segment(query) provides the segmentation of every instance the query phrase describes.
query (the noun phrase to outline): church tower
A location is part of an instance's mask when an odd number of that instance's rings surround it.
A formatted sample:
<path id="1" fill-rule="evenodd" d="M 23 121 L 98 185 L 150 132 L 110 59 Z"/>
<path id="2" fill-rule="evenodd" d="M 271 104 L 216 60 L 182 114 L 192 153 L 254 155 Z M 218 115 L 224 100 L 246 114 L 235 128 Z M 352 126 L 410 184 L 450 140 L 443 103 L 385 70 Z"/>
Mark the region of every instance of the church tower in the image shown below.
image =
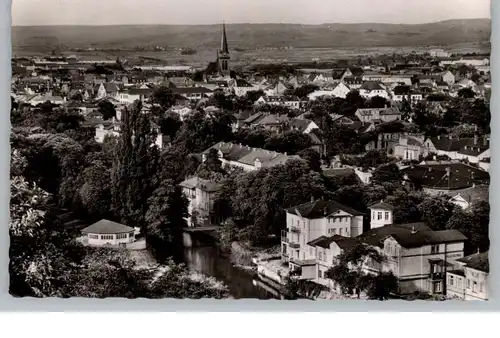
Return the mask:
<path id="1" fill-rule="evenodd" d="M 218 52 L 217 56 L 218 62 L 218 68 L 220 75 L 225 76 L 230 76 L 229 63 L 230 58 L 227 39 L 225 27 L 225 25 L 223 22 L 222 31 L 221 46 L 219 51 Z"/>

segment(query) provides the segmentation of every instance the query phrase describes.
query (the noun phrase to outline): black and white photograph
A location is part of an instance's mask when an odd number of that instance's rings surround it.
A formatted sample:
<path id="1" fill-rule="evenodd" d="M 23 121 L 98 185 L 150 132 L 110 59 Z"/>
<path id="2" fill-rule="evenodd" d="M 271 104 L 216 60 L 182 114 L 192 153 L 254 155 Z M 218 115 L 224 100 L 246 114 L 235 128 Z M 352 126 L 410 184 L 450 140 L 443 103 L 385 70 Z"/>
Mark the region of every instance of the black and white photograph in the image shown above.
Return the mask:
<path id="1" fill-rule="evenodd" d="M 9 292 L 12 297 L 104 298 L 195 299 L 235 299 L 332 301 L 339 300 L 409 301 L 488 300 L 490 194 L 490 167 L 491 27 L 490 0 L 181 0 L 13 0 L 11 42 Z"/>

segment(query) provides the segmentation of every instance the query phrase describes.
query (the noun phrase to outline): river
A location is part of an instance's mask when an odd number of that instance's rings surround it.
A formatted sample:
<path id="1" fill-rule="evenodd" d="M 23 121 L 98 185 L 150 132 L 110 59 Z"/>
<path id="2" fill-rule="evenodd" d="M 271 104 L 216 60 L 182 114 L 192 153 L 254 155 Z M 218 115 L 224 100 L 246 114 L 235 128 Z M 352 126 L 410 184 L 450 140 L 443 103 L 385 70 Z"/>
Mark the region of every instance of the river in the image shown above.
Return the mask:
<path id="1" fill-rule="evenodd" d="M 264 300 L 269 299 L 279 299 L 279 294 L 264 285 L 258 279 L 254 271 L 236 267 L 232 264 L 229 258 L 222 253 L 216 244 L 209 244 L 202 246 L 198 246 L 190 248 L 183 248 L 182 257 L 182 262 L 186 264 L 188 268 L 213 277 L 221 281 L 227 285 L 231 296 L 237 299 L 251 298 Z"/>

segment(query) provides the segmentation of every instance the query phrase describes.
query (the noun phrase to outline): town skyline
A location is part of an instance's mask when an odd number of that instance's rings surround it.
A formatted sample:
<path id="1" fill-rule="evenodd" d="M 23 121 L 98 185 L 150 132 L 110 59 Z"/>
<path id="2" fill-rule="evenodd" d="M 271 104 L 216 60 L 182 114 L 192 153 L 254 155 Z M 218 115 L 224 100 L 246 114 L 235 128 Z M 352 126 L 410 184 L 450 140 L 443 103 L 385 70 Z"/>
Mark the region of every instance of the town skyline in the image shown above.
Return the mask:
<path id="1" fill-rule="evenodd" d="M 298 0 L 289 1 L 285 4 L 282 0 L 267 1 L 257 0 L 250 3 L 239 1 L 219 0 L 209 3 L 198 0 L 188 0 L 181 3 L 158 3 L 154 0 L 148 0 L 139 7 L 135 1 L 128 0 L 120 1 L 120 7 L 112 0 L 102 3 L 95 0 L 83 1 L 77 0 L 69 2 L 63 1 L 18 0 L 12 3 L 12 26 L 58 26 L 75 25 L 82 26 L 147 25 L 214 25 L 224 22 L 228 24 L 267 24 L 272 23 L 318 25 L 332 23 L 348 24 L 371 23 L 402 24 L 423 24 L 451 20 L 491 18 L 489 0 L 440 0 L 438 4 L 430 0 L 409 3 L 401 0 L 393 0 L 385 1 L 374 8 L 367 0 L 346 1 L 340 0 L 325 4 L 317 0 L 304 1 Z M 65 12 L 64 16 L 57 15 Z"/>

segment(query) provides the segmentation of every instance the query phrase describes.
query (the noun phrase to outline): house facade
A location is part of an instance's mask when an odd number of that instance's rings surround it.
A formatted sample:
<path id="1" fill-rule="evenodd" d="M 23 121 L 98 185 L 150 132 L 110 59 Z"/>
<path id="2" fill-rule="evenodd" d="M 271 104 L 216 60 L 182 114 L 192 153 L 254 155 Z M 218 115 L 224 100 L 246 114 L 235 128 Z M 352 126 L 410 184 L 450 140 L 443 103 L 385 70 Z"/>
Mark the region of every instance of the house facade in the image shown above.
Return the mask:
<path id="1" fill-rule="evenodd" d="M 293 154 L 292 156 L 285 154 L 258 148 L 253 148 L 248 146 L 226 142 L 220 142 L 203 152 L 202 159 L 205 162 L 206 155 L 212 148 L 217 150 L 219 158 L 223 165 L 227 165 L 243 169 L 245 171 L 251 171 L 258 170 L 262 168 L 267 168 L 283 164 L 292 159 L 299 159 L 301 158 Z"/>
<path id="2" fill-rule="evenodd" d="M 124 246 L 127 244 L 135 242 L 135 232 L 134 228 L 104 219 L 85 228 L 81 232 L 86 237 L 85 240 L 86 244 L 93 246 Z"/>
<path id="3" fill-rule="evenodd" d="M 189 201 L 188 208 L 188 216 L 186 220 L 189 226 L 192 227 L 205 224 L 214 224 L 216 221 L 213 214 L 214 208 L 215 195 L 221 186 L 217 183 L 197 177 L 193 177 L 184 181 L 179 184 L 182 188 L 184 194 Z"/>
<path id="4" fill-rule="evenodd" d="M 310 202 L 287 209 L 286 213 L 287 229 L 282 232 L 282 260 L 289 264 L 290 271 L 302 270 L 302 277 L 308 279 L 314 279 L 317 275 L 317 270 L 316 253 L 311 249 L 315 246 L 307 244 L 323 236 L 328 237 L 336 235 L 344 237 L 354 237 L 360 235 L 363 231 L 363 214 L 360 212 L 334 201 L 314 200 L 313 198 Z M 328 260 L 328 264 L 332 264 L 333 260 Z"/>
<path id="5" fill-rule="evenodd" d="M 471 255 L 461 258 L 456 261 L 457 265 L 458 265 L 456 269 L 447 272 L 446 291 L 446 296 L 451 299 L 470 300 L 480 300 L 485 301 L 489 299 L 488 284 L 489 269 L 488 252 L 484 252 Z"/>

